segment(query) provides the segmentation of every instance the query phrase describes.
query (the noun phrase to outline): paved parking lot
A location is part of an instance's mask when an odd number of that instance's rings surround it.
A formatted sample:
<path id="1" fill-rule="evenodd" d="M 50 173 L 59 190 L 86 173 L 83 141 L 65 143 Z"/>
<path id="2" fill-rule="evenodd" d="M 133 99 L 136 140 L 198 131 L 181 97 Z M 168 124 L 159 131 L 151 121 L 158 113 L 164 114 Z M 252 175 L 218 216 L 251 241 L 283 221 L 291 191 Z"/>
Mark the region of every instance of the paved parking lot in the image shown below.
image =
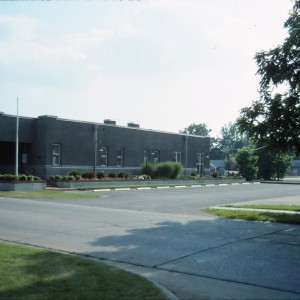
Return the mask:
<path id="1" fill-rule="evenodd" d="M 229 203 L 260 201 L 282 203 L 292 201 L 299 204 L 300 185 L 287 186 L 248 185 L 244 186 L 229 186 L 136 191 L 102 192 L 100 199 L 62 200 L 0 199 L 0 239 L 65 251 L 99 259 L 142 275 L 165 287 L 180 299 L 300 299 L 300 226 L 292 225 L 220 219 L 202 212 L 204 207 Z"/>

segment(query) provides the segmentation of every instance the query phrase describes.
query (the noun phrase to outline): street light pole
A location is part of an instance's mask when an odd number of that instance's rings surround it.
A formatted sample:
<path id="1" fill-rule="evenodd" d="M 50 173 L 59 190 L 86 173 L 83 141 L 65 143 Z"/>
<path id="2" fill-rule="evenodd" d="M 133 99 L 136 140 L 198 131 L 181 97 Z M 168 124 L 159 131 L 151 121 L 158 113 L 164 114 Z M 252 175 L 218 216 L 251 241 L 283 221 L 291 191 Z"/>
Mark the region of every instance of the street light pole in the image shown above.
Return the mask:
<path id="1" fill-rule="evenodd" d="M 16 158 L 15 169 L 15 175 L 18 176 L 18 171 L 19 165 L 18 167 L 19 153 L 19 117 L 18 106 L 19 100 L 17 97 L 17 108 L 16 125 L 16 156 L 15 160 Z"/>
<path id="2" fill-rule="evenodd" d="M 98 131 L 98 126 L 96 125 L 94 125 L 94 173 L 96 174 L 97 157 L 97 147 Z"/>
<path id="3" fill-rule="evenodd" d="M 188 132 L 186 135 L 185 151 L 185 176 L 187 176 L 187 164 L 188 156 L 187 152 L 188 148 L 187 141 L 188 143 Z"/>

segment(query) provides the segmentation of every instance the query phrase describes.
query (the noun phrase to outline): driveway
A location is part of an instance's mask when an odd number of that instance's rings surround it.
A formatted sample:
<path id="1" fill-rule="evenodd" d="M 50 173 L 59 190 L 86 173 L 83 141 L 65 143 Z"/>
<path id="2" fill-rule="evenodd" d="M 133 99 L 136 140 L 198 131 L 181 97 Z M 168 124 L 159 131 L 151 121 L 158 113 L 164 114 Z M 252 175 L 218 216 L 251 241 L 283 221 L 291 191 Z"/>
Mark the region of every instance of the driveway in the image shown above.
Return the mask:
<path id="1" fill-rule="evenodd" d="M 142 275 L 165 287 L 180 299 L 300 299 L 300 226 L 231 220 L 217 218 L 200 211 L 204 207 L 227 203 L 257 201 L 282 203 L 291 201 L 300 204 L 300 185 L 260 185 L 249 185 L 170 189 L 166 190 L 114 191 L 98 193 L 103 197 L 98 199 L 70 200 L 41 200 L 0 198 L 0 239 L 38 246 L 92 257 Z"/>

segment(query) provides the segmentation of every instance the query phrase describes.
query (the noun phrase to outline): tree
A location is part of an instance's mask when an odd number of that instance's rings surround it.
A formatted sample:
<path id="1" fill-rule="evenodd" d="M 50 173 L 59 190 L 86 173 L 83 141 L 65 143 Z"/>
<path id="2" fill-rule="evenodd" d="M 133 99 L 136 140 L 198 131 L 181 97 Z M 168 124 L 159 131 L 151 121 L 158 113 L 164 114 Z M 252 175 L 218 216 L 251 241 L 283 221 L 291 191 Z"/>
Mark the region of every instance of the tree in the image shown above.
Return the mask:
<path id="1" fill-rule="evenodd" d="M 250 181 L 256 178 L 258 172 L 258 168 L 257 164 L 258 160 L 258 156 L 253 153 L 255 152 L 251 149 L 246 147 L 241 148 L 243 149 L 238 150 L 238 151 L 235 157 L 236 162 L 239 169 L 240 174 L 248 181 Z"/>
<path id="2" fill-rule="evenodd" d="M 193 123 L 191 124 L 183 130 L 181 131 L 180 129 L 180 133 L 189 134 L 197 135 L 202 136 L 207 136 L 211 130 L 212 129 L 208 129 L 207 125 L 204 123 L 197 124 Z"/>
<path id="3" fill-rule="evenodd" d="M 278 46 L 271 50 L 256 53 L 255 57 L 258 67 L 257 74 L 261 76 L 260 85 L 260 99 L 253 102 L 250 107 L 246 107 L 241 110 L 241 116 L 237 119 L 237 123 L 240 129 L 245 132 L 259 145 L 269 145 L 272 151 L 277 151 L 286 152 L 292 150 L 300 154 L 300 136 L 299 132 L 300 124 L 300 58 L 300 0 L 296 0 L 284 27 L 288 30 L 288 37 L 284 40 L 283 44 Z M 280 91 L 284 89 L 284 93 Z"/>
<path id="4" fill-rule="evenodd" d="M 275 156 L 274 163 L 274 175 L 276 175 L 278 181 L 281 177 L 282 178 L 285 176 L 288 169 L 291 165 L 292 157 L 288 155 L 283 154 L 279 154 Z"/>
<path id="5" fill-rule="evenodd" d="M 219 146 L 221 150 L 225 152 L 229 150 L 235 153 L 240 149 L 247 146 L 251 146 L 249 140 L 246 136 L 246 134 L 241 133 L 236 123 L 229 122 L 229 123 L 224 125 L 221 129 L 219 141 Z"/>
<path id="6" fill-rule="evenodd" d="M 221 129 L 220 133 L 220 137 L 216 138 L 215 140 L 211 142 L 211 149 L 210 153 L 211 159 L 224 159 L 226 165 L 230 165 L 232 170 L 234 166 L 233 164 L 234 160 L 233 156 L 237 153 L 238 149 L 240 149 L 246 146 L 250 146 L 252 144 L 247 137 L 247 135 L 240 132 L 239 128 L 236 123 L 229 122 L 229 123 L 224 125 Z M 230 167 L 226 166 L 227 170 Z"/>
<path id="7" fill-rule="evenodd" d="M 275 154 L 265 148 L 258 151 L 257 154 L 259 158 L 258 163 L 259 170 L 258 173 L 258 177 L 263 179 L 265 180 L 269 180 L 275 177 L 279 180 L 279 178 L 283 178 L 286 174 L 287 171 L 291 164 L 293 157 L 289 155 L 280 153 L 279 154 Z"/>

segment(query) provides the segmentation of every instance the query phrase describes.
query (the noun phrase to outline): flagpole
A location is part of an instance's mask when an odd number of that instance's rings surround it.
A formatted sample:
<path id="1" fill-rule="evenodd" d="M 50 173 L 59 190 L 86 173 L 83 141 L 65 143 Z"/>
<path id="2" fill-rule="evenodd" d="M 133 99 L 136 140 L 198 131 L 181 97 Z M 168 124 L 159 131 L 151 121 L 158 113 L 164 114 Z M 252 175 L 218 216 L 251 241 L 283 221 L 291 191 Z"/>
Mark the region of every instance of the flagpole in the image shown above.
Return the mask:
<path id="1" fill-rule="evenodd" d="M 16 126 L 16 158 L 15 171 L 15 175 L 18 176 L 18 170 L 19 166 L 18 168 L 19 152 L 19 114 L 18 110 L 19 100 L 17 97 L 17 109 Z"/>

